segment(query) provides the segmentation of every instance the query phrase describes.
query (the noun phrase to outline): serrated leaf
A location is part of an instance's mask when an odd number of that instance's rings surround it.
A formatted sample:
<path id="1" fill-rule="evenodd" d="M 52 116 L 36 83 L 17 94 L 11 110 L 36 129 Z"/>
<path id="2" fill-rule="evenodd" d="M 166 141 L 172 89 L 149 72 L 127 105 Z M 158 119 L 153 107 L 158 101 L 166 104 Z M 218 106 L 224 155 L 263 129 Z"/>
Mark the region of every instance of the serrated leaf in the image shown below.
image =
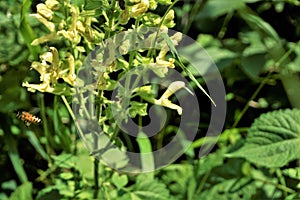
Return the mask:
<path id="1" fill-rule="evenodd" d="M 187 164 L 172 164 L 163 169 L 164 173 L 161 178 L 166 185 L 168 185 L 168 187 L 169 191 L 173 194 L 175 194 L 176 199 L 184 199 L 186 195 L 190 194 L 190 193 L 193 188 L 189 188 L 190 184 L 192 187 L 195 181 L 197 182 L 197 176 L 195 176 L 193 169 L 193 165 Z"/>
<path id="2" fill-rule="evenodd" d="M 242 178 L 238 178 L 228 179 L 229 180 L 224 179 L 223 181 L 213 185 L 213 186 L 197 195 L 197 199 L 206 200 L 216 199 L 221 200 L 236 199 L 245 200 L 250 199 L 254 195 L 256 191 L 256 187 L 254 183 L 250 178 L 246 177 Z"/>
<path id="3" fill-rule="evenodd" d="M 262 115 L 251 125 L 245 144 L 241 148 L 234 152 L 226 155 L 232 157 L 242 157 L 255 164 L 267 167 L 281 167 L 285 165 L 289 162 L 296 159 L 300 159 L 300 110 L 296 109 L 293 110 L 288 109 L 282 110 L 270 112 Z"/>
<path id="4" fill-rule="evenodd" d="M 155 179 L 149 179 L 146 174 L 142 174 L 137 177 L 137 179 L 136 183 L 131 189 L 131 194 L 130 192 L 131 198 L 132 199 L 152 200 L 164 200 L 169 199 L 169 192 L 165 184 L 162 183 Z"/>

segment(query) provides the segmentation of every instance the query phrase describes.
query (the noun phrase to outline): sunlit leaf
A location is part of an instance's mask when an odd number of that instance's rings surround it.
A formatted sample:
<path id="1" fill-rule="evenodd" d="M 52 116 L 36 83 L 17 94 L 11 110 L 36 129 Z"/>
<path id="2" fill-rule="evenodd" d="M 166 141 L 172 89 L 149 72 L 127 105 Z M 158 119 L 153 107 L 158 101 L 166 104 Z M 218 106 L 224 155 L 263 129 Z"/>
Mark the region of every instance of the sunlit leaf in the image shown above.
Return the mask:
<path id="1" fill-rule="evenodd" d="M 281 167 L 285 165 L 289 162 L 296 159 L 300 159 L 300 110 L 295 109 L 293 110 L 286 109 L 288 110 L 282 110 L 270 112 L 262 115 L 252 124 L 249 130 L 247 137 L 246 142 L 243 147 L 234 152 L 228 154 L 227 156 L 232 157 L 242 157 L 246 159 L 255 164 L 268 167 Z"/>
<path id="2" fill-rule="evenodd" d="M 24 199 L 29 200 L 33 199 L 32 196 L 32 183 L 30 182 L 26 182 L 24 183 L 17 188 L 11 195 L 9 199 L 10 200 L 19 200 Z"/>
<path id="3" fill-rule="evenodd" d="M 131 101 L 130 104 L 129 113 L 132 118 L 136 117 L 136 115 L 145 116 L 147 115 L 147 108 L 148 104 L 146 103 L 142 103 L 134 101 Z"/>
<path id="4" fill-rule="evenodd" d="M 130 195 L 132 199 L 151 200 L 164 200 L 169 199 L 169 192 L 165 185 L 157 180 L 148 179 L 146 174 L 142 174 L 138 176 L 136 180 L 136 184 L 132 187 L 130 189 Z"/>
<path id="5" fill-rule="evenodd" d="M 128 180 L 127 175 L 123 174 L 125 175 L 119 175 L 119 174 L 115 172 L 112 177 L 112 180 L 113 184 L 118 188 L 116 189 L 120 189 L 123 188 L 128 182 Z"/>

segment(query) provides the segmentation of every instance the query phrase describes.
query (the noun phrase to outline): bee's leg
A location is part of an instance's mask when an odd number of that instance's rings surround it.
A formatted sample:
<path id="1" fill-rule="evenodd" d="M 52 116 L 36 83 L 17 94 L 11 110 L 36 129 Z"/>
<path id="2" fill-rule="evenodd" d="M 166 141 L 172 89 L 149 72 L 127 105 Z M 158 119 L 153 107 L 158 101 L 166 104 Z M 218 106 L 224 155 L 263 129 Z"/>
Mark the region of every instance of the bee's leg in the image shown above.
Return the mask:
<path id="1" fill-rule="evenodd" d="M 25 121 L 25 124 L 28 128 L 31 124 L 31 122 L 27 121 Z"/>

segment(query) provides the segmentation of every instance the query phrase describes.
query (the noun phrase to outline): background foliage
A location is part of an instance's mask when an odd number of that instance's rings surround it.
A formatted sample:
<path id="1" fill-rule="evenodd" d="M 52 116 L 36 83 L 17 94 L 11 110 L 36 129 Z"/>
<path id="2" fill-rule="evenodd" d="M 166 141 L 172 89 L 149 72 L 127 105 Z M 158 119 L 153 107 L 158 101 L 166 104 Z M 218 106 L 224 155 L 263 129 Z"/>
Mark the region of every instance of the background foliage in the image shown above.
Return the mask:
<path id="1" fill-rule="evenodd" d="M 0 116 L 1 120 L 0 129 L 0 168 L 3 173 L 0 179 L 0 199 L 299 199 L 300 187 L 299 147 L 300 139 L 300 97 L 299 93 L 300 79 L 300 49 L 299 45 L 300 33 L 300 2 L 296 0 L 269 1 L 249 0 L 229 0 L 177 1 L 173 4 L 168 1 L 148 1 L 153 5 L 159 3 L 158 8 L 142 12 L 149 19 L 138 19 L 139 13 L 126 13 L 132 16 L 130 20 L 122 15 L 125 7 L 134 6 L 138 1 L 66 1 L 64 9 L 57 11 L 53 21 L 58 25 L 60 20 L 64 19 L 67 25 L 71 25 L 72 14 L 67 11 L 70 5 L 86 11 L 82 17 L 93 16 L 98 20 L 91 27 L 99 33 L 91 39 L 88 34 L 81 33 L 82 43 L 74 41 L 41 40 L 35 45 L 30 44 L 33 40 L 49 34 L 49 30 L 42 23 L 27 14 L 37 12 L 36 5 L 41 2 L 8 0 L 0 2 L 0 27 L 1 31 L 0 60 Z M 54 85 L 56 90 L 52 93 L 30 92 L 21 86 L 23 82 L 40 83 L 40 74 L 30 68 L 33 61 L 40 62 L 39 56 L 48 51 L 48 47 L 56 46 L 62 61 L 62 67 L 69 67 L 66 56 L 70 51 L 75 59 L 76 69 L 81 65 L 80 61 L 93 49 L 97 42 L 134 25 L 163 25 L 184 33 L 198 41 L 207 51 L 216 63 L 223 76 L 227 94 L 227 117 L 224 129 L 213 151 L 205 157 L 199 159 L 197 154 L 200 147 L 205 144 L 203 138 L 210 120 L 209 99 L 195 86 L 201 109 L 201 122 L 196 139 L 187 152 L 174 163 L 158 171 L 147 174 L 123 174 L 106 167 L 90 156 L 77 136 L 75 126 L 67 106 L 70 102 L 67 92 L 70 84 L 65 76 L 58 77 Z M 26 127 L 22 121 L 16 118 L 14 111 L 21 109 L 28 111 L 37 106 L 40 110 L 38 116 L 43 120 L 43 124 Z M 175 120 L 169 124 L 162 137 L 146 142 L 150 148 L 158 148 L 171 138 L 176 125 Z M 137 149 L 146 144 L 129 138 L 128 144 L 120 137 L 120 145 Z M 176 17 L 168 21 L 161 20 L 172 6 Z M 135 108 L 138 115 L 145 115 L 145 109 Z M 201 78 L 194 73 L 197 81 L 204 84 Z M 158 18 L 160 23 L 149 20 Z M 106 18 L 111 19 L 110 23 L 105 23 Z M 114 80 L 113 75 L 105 81 Z M 197 84 L 191 80 L 192 86 Z M 125 66 L 119 63 L 121 69 Z M 60 83 L 59 78 L 65 80 Z"/>

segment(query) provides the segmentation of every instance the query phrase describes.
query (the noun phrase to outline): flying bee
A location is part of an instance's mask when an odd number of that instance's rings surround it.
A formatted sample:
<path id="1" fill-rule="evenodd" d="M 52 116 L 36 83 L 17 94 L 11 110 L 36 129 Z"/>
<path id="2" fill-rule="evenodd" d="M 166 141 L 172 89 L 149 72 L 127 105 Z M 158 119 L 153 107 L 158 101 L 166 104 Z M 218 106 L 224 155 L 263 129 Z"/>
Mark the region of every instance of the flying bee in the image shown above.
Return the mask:
<path id="1" fill-rule="evenodd" d="M 28 128 L 31 124 L 39 124 L 43 121 L 40 118 L 34 115 L 29 112 L 25 111 L 18 111 L 16 115 L 16 117 L 22 120 L 22 122 L 23 120 L 25 124 Z"/>

